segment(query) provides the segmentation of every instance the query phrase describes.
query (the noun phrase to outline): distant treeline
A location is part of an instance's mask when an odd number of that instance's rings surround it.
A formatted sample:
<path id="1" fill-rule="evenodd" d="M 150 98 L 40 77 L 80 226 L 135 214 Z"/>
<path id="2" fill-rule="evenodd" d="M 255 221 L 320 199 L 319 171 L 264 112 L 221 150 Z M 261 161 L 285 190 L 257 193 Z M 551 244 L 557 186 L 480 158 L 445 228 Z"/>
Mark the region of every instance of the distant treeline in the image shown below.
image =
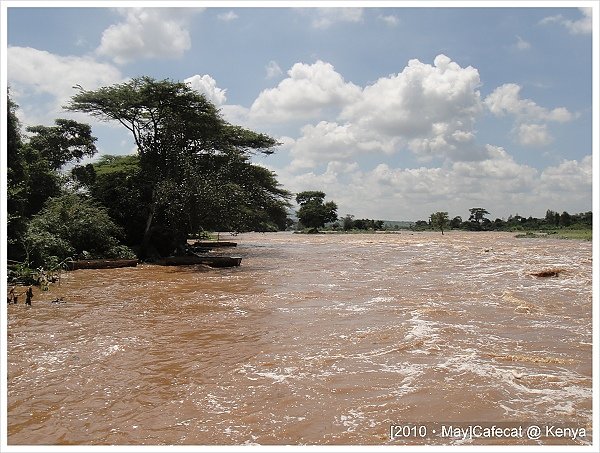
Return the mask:
<path id="1" fill-rule="evenodd" d="M 385 228 L 383 220 L 365 219 L 354 219 L 354 215 L 345 215 L 336 225 L 338 229 L 343 229 L 344 231 L 355 230 L 384 230 Z"/>
<path id="2" fill-rule="evenodd" d="M 355 219 L 353 215 L 348 214 L 334 222 L 328 223 L 324 229 L 336 231 L 385 231 L 408 230 L 416 231 L 439 230 L 441 222 L 444 230 L 450 229 L 472 231 L 515 231 L 557 229 L 565 228 L 576 229 L 592 229 L 592 211 L 572 214 L 565 211 L 561 213 L 548 209 L 544 218 L 537 218 L 530 216 L 526 217 L 518 214 L 511 215 L 506 219 L 497 218 L 493 221 L 485 216 L 490 214 L 483 208 L 472 208 L 470 217 L 465 221 L 460 215 L 450 219 L 445 212 L 435 213 L 433 219 L 411 222 L 405 221 L 401 222 L 370 219 Z"/>
<path id="3" fill-rule="evenodd" d="M 572 228 L 591 229 L 592 225 L 592 211 L 582 213 L 570 214 L 565 211 L 561 213 L 551 210 L 547 210 L 545 217 L 541 218 L 528 217 L 520 216 L 519 214 L 511 215 L 506 219 L 497 218 L 493 221 L 484 216 L 489 212 L 479 208 L 472 208 L 471 215 L 468 220 L 464 220 L 459 216 L 449 219 L 446 225 L 448 229 L 456 229 L 472 231 L 509 231 L 538 230 L 562 228 Z M 421 220 L 417 221 L 411 229 L 418 231 L 439 229 L 439 222 L 438 224 L 430 218 L 428 221 Z"/>

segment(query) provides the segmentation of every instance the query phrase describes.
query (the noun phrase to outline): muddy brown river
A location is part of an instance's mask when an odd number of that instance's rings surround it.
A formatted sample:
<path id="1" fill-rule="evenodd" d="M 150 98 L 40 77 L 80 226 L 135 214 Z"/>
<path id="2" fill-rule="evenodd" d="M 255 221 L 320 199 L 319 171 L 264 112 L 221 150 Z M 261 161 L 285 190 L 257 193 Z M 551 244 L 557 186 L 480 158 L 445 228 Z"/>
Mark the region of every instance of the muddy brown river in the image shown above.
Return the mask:
<path id="1" fill-rule="evenodd" d="M 584 445 L 591 443 L 592 415 L 592 243 L 552 239 L 516 239 L 512 233 L 403 233 L 398 234 L 298 235 L 288 233 L 240 234 L 233 254 L 244 257 L 240 268 L 220 269 L 142 265 L 135 268 L 69 271 L 47 292 L 36 292 L 30 308 L 21 303 L 8 306 L 8 444 L 175 445 L 308 444 L 404 445 L 415 444 L 545 444 Z M 493 424 L 513 428 L 530 423 L 585 429 L 585 436 L 556 436 L 556 431 L 542 433 L 540 439 L 441 436 L 441 425 Z M 546 278 L 530 275 L 547 269 L 560 269 L 558 276 Z M 59 296 L 65 303 L 50 303 Z"/>

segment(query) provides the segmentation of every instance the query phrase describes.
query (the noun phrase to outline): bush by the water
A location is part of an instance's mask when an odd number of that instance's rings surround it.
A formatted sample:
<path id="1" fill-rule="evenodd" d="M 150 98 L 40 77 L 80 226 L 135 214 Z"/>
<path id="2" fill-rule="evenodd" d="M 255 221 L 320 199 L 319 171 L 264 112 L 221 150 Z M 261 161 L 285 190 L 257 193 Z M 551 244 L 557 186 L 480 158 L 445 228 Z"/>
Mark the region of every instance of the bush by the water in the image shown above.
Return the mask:
<path id="1" fill-rule="evenodd" d="M 29 264 L 34 267 L 41 266 L 52 267 L 67 258 L 83 254 L 90 258 L 102 257 L 121 258 L 127 258 L 135 256 L 129 248 L 119 244 L 119 239 L 122 234 L 121 230 L 111 219 L 108 215 L 105 208 L 90 199 L 74 193 L 69 193 L 50 199 L 40 213 L 33 217 L 27 228 L 24 241 L 28 256 Z"/>

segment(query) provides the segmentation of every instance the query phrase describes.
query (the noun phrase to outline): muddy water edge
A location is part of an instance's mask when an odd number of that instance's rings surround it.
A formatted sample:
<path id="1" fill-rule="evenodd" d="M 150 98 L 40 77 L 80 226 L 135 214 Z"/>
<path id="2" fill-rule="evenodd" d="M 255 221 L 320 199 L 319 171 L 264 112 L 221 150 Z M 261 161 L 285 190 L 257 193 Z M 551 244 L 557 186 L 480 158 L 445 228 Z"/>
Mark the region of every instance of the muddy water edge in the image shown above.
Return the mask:
<path id="1" fill-rule="evenodd" d="M 35 292 L 32 306 L 9 305 L 7 322 L 8 392 L 8 443 L 12 445 L 85 444 L 233 445 L 246 444 L 448 444 L 465 442 L 447 437 L 390 439 L 390 425 L 405 423 L 514 422 L 554 423 L 592 430 L 592 242 L 545 239 L 516 239 L 513 234 L 452 232 L 445 234 L 403 232 L 398 234 L 300 235 L 285 233 L 238 235 L 235 253 L 243 258 L 240 268 L 211 269 L 200 266 L 172 267 L 141 265 L 135 268 L 69 271 L 47 292 Z M 579 445 L 590 441 L 585 439 L 543 439 L 466 440 L 470 443 Z M 558 276 L 541 279 L 531 274 L 546 269 L 560 269 Z M 64 303 L 50 302 L 63 297 Z"/>

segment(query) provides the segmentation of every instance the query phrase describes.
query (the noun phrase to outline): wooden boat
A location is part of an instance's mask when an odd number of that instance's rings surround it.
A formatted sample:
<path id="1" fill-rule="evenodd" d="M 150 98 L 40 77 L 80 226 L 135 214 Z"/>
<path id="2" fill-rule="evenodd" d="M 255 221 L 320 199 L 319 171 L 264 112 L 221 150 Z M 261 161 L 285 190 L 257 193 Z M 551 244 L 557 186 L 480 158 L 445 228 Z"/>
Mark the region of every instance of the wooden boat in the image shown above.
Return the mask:
<path id="1" fill-rule="evenodd" d="M 216 248 L 223 247 L 236 247 L 237 243 L 235 242 L 223 241 L 197 241 L 190 245 L 197 247 Z"/>
<path id="2" fill-rule="evenodd" d="M 240 266 L 242 258 L 241 257 L 221 256 L 175 256 L 171 257 L 166 257 L 156 261 L 157 264 L 169 266 L 188 265 L 202 264 L 217 268 L 226 267 L 235 267 Z"/>
<path id="3" fill-rule="evenodd" d="M 106 269 L 128 267 L 135 267 L 138 263 L 138 259 L 95 259 L 93 260 L 79 260 L 68 262 L 66 264 L 68 270 L 89 269 Z"/>

